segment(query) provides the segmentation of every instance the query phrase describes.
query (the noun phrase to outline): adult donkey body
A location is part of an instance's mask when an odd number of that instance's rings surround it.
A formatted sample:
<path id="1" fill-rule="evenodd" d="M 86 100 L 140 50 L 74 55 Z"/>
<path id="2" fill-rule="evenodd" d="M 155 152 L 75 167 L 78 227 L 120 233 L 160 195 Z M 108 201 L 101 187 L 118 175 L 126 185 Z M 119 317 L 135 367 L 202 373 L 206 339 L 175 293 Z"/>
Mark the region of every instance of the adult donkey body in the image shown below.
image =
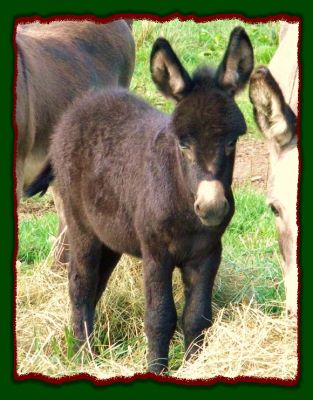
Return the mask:
<path id="1" fill-rule="evenodd" d="M 299 164 L 298 158 L 297 137 L 298 87 L 298 65 L 297 60 L 298 26 L 284 23 L 281 30 L 282 31 L 280 45 L 268 68 L 263 66 L 259 67 L 251 76 L 250 97 L 253 104 L 256 122 L 268 141 L 270 157 L 270 170 L 268 182 L 268 202 L 275 215 L 283 261 L 287 312 L 296 316 L 297 309 L 298 274 L 297 265 L 297 238 L 298 234 L 297 221 L 297 195 Z"/>
<path id="2" fill-rule="evenodd" d="M 134 67 L 135 49 L 133 37 L 128 23 L 122 20 L 109 23 L 101 24 L 88 21 L 72 21 L 54 22 L 47 24 L 34 23 L 17 26 L 16 40 L 17 58 L 16 109 L 16 121 L 18 133 L 16 167 L 17 189 L 17 197 L 18 203 L 23 193 L 23 189 L 28 186 L 41 169 L 47 157 L 51 134 L 55 124 L 59 119 L 61 114 L 76 96 L 92 87 L 121 86 L 128 87 Z M 59 212 L 60 222 L 59 232 L 62 232 L 65 224 L 61 201 L 56 190 L 54 190 L 55 202 Z"/>
<path id="3" fill-rule="evenodd" d="M 69 286 L 75 335 L 81 340 L 85 340 L 85 321 L 88 334 L 92 332 L 94 309 L 121 254 L 126 253 L 143 258 L 143 272 L 146 304 L 145 329 L 148 339 L 148 363 L 150 372 L 160 373 L 167 366 L 169 344 L 175 328 L 177 319 L 172 290 L 172 273 L 175 266 L 180 268 L 185 288 L 185 305 L 183 315 L 183 327 L 186 349 L 190 346 L 190 355 L 197 349 L 196 341 L 201 342 L 203 330 L 211 325 L 212 315 L 211 302 L 213 282 L 221 259 L 221 237 L 234 212 L 234 202 L 231 187 L 236 143 L 238 136 L 245 133 L 246 125 L 243 116 L 233 98 L 234 94 L 246 85 L 253 67 L 253 52 L 248 36 L 242 28 L 235 28 L 230 37 L 228 46 L 219 68 L 214 72 L 206 68 L 198 69 L 191 78 L 166 40 L 161 38 L 156 41 L 153 47 L 150 61 L 152 77 L 160 91 L 178 103 L 172 115 L 163 114 L 132 94 L 124 90 L 109 90 L 91 93 L 76 101 L 74 105 L 63 117 L 56 129 L 51 148 L 51 161 L 28 190 L 29 195 L 46 190 L 54 175 L 59 183 L 69 229 L 71 256 L 69 272 Z"/>

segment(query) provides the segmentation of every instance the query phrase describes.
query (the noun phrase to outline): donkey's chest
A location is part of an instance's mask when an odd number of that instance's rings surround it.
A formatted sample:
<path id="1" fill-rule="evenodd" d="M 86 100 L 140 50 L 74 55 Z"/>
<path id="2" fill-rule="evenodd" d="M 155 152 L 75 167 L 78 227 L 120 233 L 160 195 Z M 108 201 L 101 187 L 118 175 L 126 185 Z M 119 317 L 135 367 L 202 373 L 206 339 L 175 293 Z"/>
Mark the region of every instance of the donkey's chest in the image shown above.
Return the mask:
<path id="1" fill-rule="evenodd" d="M 207 257 L 220 239 L 221 235 L 219 228 L 214 229 L 204 226 L 193 213 L 186 211 L 182 215 L 170 213 L 159 220 L 157 224 L 146 224 L 145 227 L 148 228 L 149 236 L 154 240 L 149 240 L 150 245 L 162 248 L 168 252 L 176 265 L 183 263 L 191 259 L 198 258 Z"/>
<path id="2" fill-rule="evenodd" d="M 212 232 L 207 231 L 198 232 L 196 231 L 192 233 L 186 233 L 182 232 L 178 235 L 171 237 L 168 243 L 168 250 L 171 255 L 177 264 L 179 264 L 191 259 L 198 258 L 206 257 L 210 254 L 216 243 L 218 236 Z"/>

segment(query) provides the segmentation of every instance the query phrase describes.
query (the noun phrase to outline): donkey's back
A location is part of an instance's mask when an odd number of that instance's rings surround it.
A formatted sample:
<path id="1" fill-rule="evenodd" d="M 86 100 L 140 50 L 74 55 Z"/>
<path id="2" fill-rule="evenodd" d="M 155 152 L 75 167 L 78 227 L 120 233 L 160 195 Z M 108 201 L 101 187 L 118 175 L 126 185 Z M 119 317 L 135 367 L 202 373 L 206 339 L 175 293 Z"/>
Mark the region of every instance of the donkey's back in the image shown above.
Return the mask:
<path id="1" fill-rule="evenodd" d="M 53 136 L 51 151 L 53 155 L 53 168 L 57 177 L 65 204 L 70 208 L 76 207 L 82 224 L 93 229 L 106 244 L 116 251 L 137 255 L 141 254 L 136 228 L 144 223 L 143 218 L 147 221 L 148 215 L 141 212 L 151 206 L 164 211 L 169 203 L 171 192 L 164 189 L 164 182 L 170 182 L 173 171 L 166 166 L 171 158 L 174 137 L 167 132 L 169 117 L 153 108 L 139 98 L 124 89 L 111 89 L 96 91 L 91 91 L 76 101 L 74 105 L 63 117 Z M 156 220 L 161 220 L 160 214 Z"/>

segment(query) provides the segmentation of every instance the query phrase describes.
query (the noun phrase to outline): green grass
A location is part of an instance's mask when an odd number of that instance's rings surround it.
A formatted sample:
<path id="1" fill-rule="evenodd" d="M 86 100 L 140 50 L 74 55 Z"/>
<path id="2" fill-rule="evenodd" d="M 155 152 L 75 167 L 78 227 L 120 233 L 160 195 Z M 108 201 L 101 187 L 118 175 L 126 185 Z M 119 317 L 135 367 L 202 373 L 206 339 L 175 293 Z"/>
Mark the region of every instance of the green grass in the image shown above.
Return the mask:
<path id="1" fill-rule="evenodd" d="M 220 273 L 220 285 L 215 293 L 216 304 L 225 305 L 231 302 L 241 302 L 248 303 L 252 301 L 263 305 L 268 312 L 275 312 L 280 311 L 284 296 L 284 287 L 280 264 L 280 256 L 274 219 L 265 201 L 265 196 L 248 187 L 240 187 L 235 190 L 236 212 L 223 238 L 223 260 Z"/>
<path id="2" fill-rule="evenodd" d="M 50 251 L 57 232 L 57 228 L 58 218 L 55 212 L 51 211 L 39 216 L 33 215 L 27 215 L 27 217 L 20 219 L 19 226 L 19 247 L 18 258 L 23 267 L 30 266 L 33 264 L 39 263 L 46 259 Z"/>
<path id="3" fill-rule="evenodd" d="M 164 37 L 169 40 L 175 51 L 190 74 L 200 65 L 209 65 L 217 67 L 222 58 L 227 45 L 231 30 L 238 25 L 245 27 L 253 45 L 255 57 L 255 65 L 268 64 L 278 45 L 278 24 L 273 22 L 264 24 L 249 24 L 236 20 L 225 20 L 202 23 L 195 23 L 191 21 L 181 22 L 176 20 L 161 24 L 149 21 L 135 21 L 133 27 L 136 44 L 136 66 L 131 85 L 131 89 L 164 112 L 172 112 L 174 105 L 158 93 L 150 77 L 149 64 L 150 54 L 153 42 L 160 36 Z M 246 90 L 238 97 L 238 104 L 245 116 L 248 128 L 248 133 L 260 137 L 253 118 L 251 105 Z"/>

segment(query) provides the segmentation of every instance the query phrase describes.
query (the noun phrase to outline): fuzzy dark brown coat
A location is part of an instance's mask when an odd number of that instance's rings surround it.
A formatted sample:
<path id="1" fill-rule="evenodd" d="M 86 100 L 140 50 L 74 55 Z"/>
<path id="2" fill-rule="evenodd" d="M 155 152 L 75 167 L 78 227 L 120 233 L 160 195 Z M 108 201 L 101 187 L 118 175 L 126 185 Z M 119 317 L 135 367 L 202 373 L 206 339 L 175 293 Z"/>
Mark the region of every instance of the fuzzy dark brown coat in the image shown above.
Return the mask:
<path id="1" fill-rule="evenodd" d="M 177 105 L 172 115 L 163 114 L 126 90 L 116 89 L 90 92 L 79 100 L 65 113 L 57 127 L 51 147 L 51 162 L 30 189 L 30 194 L 46 189 L 54 173 L 64 202 L 71 247 L 71 260 L 69 270 L 69 284 L 75 335 L 81 340 L 85 339 L 85 323 L 91 335 L 95 307 L 122 252 L 143 258 L 143 273 L 146 303 L 145 328 L 148 339 L 148 363 L 150 371 L 159 373 L 166 368 L 170 341 L 176 326 L 176 313 L 172 291 L 172 273 L 175 266 L 180 268 L 185 288 L 185 306 L 183 314 L 183 327 L 186 348 L 191 355 L 201 342 L 203 330 L 211 325 L 212 319 L 211 297 L 214 280 L 221 258 L 221 237 L 234 212 L 234 202 L 231 188 L 235 149 L 238 136 L 245 133 L 246 125 L 243 116 L 233 98 L 234 94 L 246 84 L 253 67 L 253 51 L 248 37 L 243 29 L 237 27 L 231 35 L 226 53 L 217 72 L 204 68 L 198 69 L 191 78 L 165 39 L 158 39 L 152 48 L 151 61 L 152 78 L 162 93 L 176 101 Z"/>

